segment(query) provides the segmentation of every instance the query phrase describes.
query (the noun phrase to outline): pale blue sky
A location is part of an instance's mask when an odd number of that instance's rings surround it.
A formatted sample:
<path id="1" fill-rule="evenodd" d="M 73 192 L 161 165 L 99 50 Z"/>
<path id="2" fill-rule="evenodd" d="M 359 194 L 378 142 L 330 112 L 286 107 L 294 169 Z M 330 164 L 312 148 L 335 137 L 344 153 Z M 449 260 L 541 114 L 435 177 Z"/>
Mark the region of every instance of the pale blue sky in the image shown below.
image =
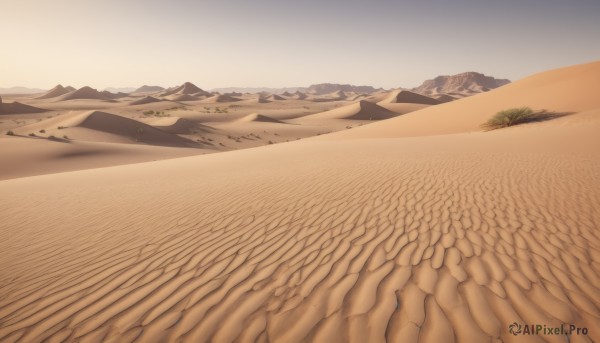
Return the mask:
<path id="1" fill-rule="evenodd" d="M 147 84 L 170 86 L 190 81 L 204 88 L 235 86 L 263 86 L 268 87 L 301 86 L 323 82 L 347 83 L 380 87 L 416 86 L 424 80 L 442 74 L 451 74 L 466 71 L 478 71 L 501 78 L 517 79 L 539 71 L 600 59 L 600 0 L 545 0 L 497 1 L 487 0 L 361 1 L 353 0 L 315 1 L 234 0 L 230 1 L 100 0 L 89 1 L 75 0 L 0 0 L 1 15 L 0 86 L 22 86 L 48 88 L 58 83 L 101 88 L 112 86 L 120 87 Z"/>

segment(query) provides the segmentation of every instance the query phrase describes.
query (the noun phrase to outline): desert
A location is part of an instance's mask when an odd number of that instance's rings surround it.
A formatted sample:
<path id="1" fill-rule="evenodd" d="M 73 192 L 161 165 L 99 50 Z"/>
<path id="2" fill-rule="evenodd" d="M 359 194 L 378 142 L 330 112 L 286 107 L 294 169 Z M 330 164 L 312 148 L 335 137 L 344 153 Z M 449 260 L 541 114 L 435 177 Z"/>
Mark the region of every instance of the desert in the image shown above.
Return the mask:
<path id="1" fill-rule="evenodd" d="M 172 84 L 140 81 L 138 87 L 101 87 L 73 82 L 66 76 L 46 88 L 0 88 L 0 342 L 600 342 L 600 127 L 600 63 L 599 59 L 534 72 L 515 79 L 468 70 L 423 78 L 412 87 L 401 87 L 402 80 L 394 80 L 391 88 L 326 82 L 294 87 L 209 87 L 191 77 Z"/>

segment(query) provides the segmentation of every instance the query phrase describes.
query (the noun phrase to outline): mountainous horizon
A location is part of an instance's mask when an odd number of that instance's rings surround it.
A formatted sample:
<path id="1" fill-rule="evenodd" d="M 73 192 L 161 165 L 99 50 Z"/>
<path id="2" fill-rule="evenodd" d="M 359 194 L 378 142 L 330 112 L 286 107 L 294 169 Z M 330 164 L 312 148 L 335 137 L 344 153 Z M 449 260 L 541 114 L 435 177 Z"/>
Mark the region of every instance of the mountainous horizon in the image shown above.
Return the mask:
<path id="1" fill-rule="evenodd" d="M 387 89 L 381 87 L 377 88 L 369 85 L 359 85 L 336 83 L 318 83 L 307 86 L 271 87 L 221 87 L 207 89 L 211 92 L 228 93 L 240 92 L 238 93 L 258 93 L 265 92 L 275 94 L 302 92 L 304 92 L 320 95 L 340 91 L 344 92 L 367 93 L 371 93 L 379 90 L 404 89 L 409 89 L 418 92 L 427 92 L 431 89 L 437 87 L 439 88 L 441 84 L 448 84 L 450 88 L 455 87 L 460 87 L 460 82 L 466 82 L 472 85 L 476 85 L 490 89 L 495 88 L 510 82 L 508 79 L 500 79 L 477 72 L 470 71 L 452 75 L 441 75 L 431 79 L 425 80 L 420 86 L 412 88 L 407 88 L 400 86 Z M 158 86 L 144 86 L 135 87 L 106 87 L 101 90 L 115 93 L 122 92 L 124 93 L 158 91 L 178 87 L 179 85 L 170 87 Z M 34 94 L 46 92 L 51 89 L 30 88 L 21 86 L 15 86 L 11 87 L 0 87 L 0 94 Z"/>

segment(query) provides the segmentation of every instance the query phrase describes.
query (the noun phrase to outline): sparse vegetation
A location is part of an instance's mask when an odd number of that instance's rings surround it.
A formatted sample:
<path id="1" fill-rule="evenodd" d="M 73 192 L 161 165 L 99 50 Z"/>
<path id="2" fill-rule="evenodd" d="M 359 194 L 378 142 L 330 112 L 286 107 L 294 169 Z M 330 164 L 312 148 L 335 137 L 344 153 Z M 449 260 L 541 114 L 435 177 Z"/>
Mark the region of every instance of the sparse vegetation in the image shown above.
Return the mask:
<path id="1" fill-rule="evenodd" d="M 487 122 L 482 125 L 489 129 L 497 129 L 516 125 L 529 122 L 536 121 L 538 117 L 536 113 L 532 109 L 528 107 L 522 107 L 518 108 L 514 108 L 503 110 L 498 112 L 491 118 Z"/>
<path id="2" fill-rule="evenodd" d="M 36 137 L 36 134 L 34 133 L 29 133 L 29 136 L 32 137 Z"/>
<path id="3" fill-rule="evenodd" d="M 146 116 L 161 117 L 170 117 L 170 114 L 166 113 L 163 111 L 158 111 L 150 110 L 148 111 L 141 112 Z"/>
<path id="4" fill-rule="evenodd" d="M 63 138 L 68 140 L 69 139 L 70 139 L 67 135 L 63 135 Z"/>
<path id="5" fill-rule="evenodd" d="M 38 133 L 43 133 L 47 132 L 43 129 L 42 129 L 38 131 L 40 132 Z"/>
<path id="6" fill-rule="evenodd" d="M 57 129 L 61 130 L 59 129 L 64 129 L 67 127 L 63 126 L 58 126 Z"/>
<path id="7" fill-rule="evenodd" d="M 13 136 L 14 136 L 14 132 L 11 130 L 10 130 L 6 132 L 6 135 Z"/>
<path id="8" fill-rule="evenodd" d="M 144 133 L 144 128 L 141 128 L 141 127 L 137 129 L 137 133 L 140 135 Z"/>

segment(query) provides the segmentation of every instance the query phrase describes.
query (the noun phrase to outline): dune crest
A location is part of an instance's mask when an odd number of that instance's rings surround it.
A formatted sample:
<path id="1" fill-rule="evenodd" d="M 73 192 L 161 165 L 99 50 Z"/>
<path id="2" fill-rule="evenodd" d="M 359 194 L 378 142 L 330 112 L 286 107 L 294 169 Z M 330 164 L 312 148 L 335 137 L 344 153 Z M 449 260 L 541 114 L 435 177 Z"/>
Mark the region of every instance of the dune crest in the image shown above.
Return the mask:
<path id="1" fill-rule="evenodd" d="M 248 115 L 241 118 L 236 121 L 241 122 L 259 122 L 276 123 L 287 124 L 286 122 L 278 120 L 274 118 L 260 114 L 256 113 L 252 113 Z"/>
<path id="2" fill-rule="evenodd" d="M 72 91 L 74 91 L 74 89 L 70 90 L 66 88 L 59 84 L 47 92 L 35 98 L 36 99 L 45 99 L 57 97 L 68 93 Z"/>
<path id="3" fill-rule="evenodd" d="M 319 118 L 324 119 L 339 119 L 362 120 L 377 120 L 388 119 L 397 116 L 398 114 L 376 104 L 361 99 L 359 102 L 324 112 L 323 112 L 303 117 L 309 119 L 315 119 Z"/>
<path id="4" fill-rule="evenodd" d="M 89 111 L 63 121 L 60 125 L 68 128 L 75 127 L 79 127 L 126 137 L 130 138 L 132 141 L 156 145 L 167 146 L 177 146 L 181 147 L 194 146 L 193 142 L 186 139 L 132 119 L 127 118 L 109 113 L 100 111 Z"/>
<path id="5" fill-rule="evenodd" d="M 190 82 L 185 82 L 184 84 L 178 87 L 172 88 L 174 89 L 169 89 L 162 93 L 161 96 L 167 96 L 177 94 L 177 95 L 181 95 L 188 94 L 186 95 L 196 94 L 200 94 L 206 96 L 210 96 L 211 94 L 210 93 L 203 90 Z"/>
<path id="6" fill-rule="evenodd" d="M 11 114 L 34 113 L 39 113 L 48 111 L 48 110 L 31 106 L 17 102 L 7 103 L 2 101 L 2 99 L 0 96 L 0 114 Z"/>
<path id="7" fill-rule="evenodd" d="M 411 103 L 431 105 L 436 105 L 440 103 L 440 101 L 436 99 L 426 96 L 409 91 L 405 90 L 397 90 L 392 92 L 389 96 L 384 99 L 381 103 Z"/>
<path id="8" fill-rule="evenodd" d="M 162 100 L 155 98 L 151 96 L 146 96 L 142 98 L 131 102 L 130 105 L 138 105 L 152 103 L 158 102 L 162 101 Z"/>
<path id="9" fill-rule="evenodd" d="M 95 100 L 114 101 L 114 99 L 110 96 L 105 93 L 100 92 L 88 86 L 85 86 L 81 88 L 71 92 L 65 94 L 57 98 L 58 101 L 62 101 L 78 99 L 90 99 Z M 108 92 L 111 94 L 113 93 Z"/>

